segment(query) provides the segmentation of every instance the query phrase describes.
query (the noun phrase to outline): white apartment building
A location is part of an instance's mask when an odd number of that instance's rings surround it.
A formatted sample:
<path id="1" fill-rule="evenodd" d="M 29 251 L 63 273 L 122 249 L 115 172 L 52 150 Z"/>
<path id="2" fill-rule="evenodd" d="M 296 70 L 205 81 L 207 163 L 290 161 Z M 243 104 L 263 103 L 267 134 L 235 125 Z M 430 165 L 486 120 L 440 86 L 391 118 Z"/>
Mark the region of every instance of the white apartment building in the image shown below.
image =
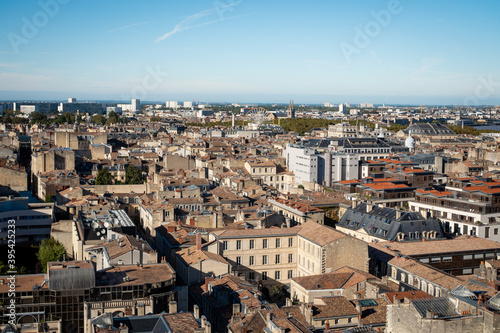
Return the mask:
<path id="1" fill-rule="evenodd" d="M 461 188 L 446 187 L 447 191 L 429 191 L 419 190 L 415 191 L 415 201 L 409 201 L 409 210 L 421 212 L 423 216 L 434 217 L 439 219 L 445 231 L 451 233 L 458 234 L 471 235 L 500 242 L 500 211 L 499 207 L 500 199 L 500 188 L 485 190 L 468 189 L 467 187 Z"/>
<path id="2" fill-rule="evenodd" d="M 319 169 L 318 171 L 320 153 L 319 155 L 314 148 L 306 148 L 302 146 L 288 144 L 283 152 L 283 157 L 286 158 L 286 164 L 289 170 L 295 174 L 295 184 L 299 185 L 305 182 L 317 183 L 318 181 Z"/>
<path id="3" fill-rule="evenodd" d="M 176 101 L 167 101 L 166 103 L 166 107 L 169 108 L 177 109 L 179 106 L 178 107 L 178 102 Z"/>

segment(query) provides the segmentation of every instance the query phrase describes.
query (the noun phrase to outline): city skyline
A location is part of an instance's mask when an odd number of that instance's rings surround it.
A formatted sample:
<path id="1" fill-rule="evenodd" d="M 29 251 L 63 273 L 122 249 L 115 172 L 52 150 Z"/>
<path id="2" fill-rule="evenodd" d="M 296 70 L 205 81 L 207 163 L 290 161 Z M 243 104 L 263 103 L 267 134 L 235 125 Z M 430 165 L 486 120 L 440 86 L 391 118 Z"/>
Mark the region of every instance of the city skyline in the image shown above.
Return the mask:
<path id="1" fill-rule="evenodd" d="M 298 103 L 346 102 L 355 104 L 368 101 L 377 104 L 422 104 L 475 105 L 500 104 L 500 72 L 494 59 L 499 47 L 494 43 L 496 3 L 483 0 L 482 5 L 447 1 L 436 3 L 428 1 L 366 1 L 354 4 L 322 1 L 309 2 L 269 3 L 261 1 L 225 0 L 212 2 L 198 1 L 189 3 L 150 1 L 147 9 L 137 3 L 54 0 L 2 3 L 3 12 L 8 13 L 1 28 L 0 100 L 37 99 L 41 100 L 62 99 L 73 96 L 80 100 L 127 100 L 133 98 L 144 100 L 185 100 L 232 101 L 242 103 L 283 103 L 292 98 Z"/>

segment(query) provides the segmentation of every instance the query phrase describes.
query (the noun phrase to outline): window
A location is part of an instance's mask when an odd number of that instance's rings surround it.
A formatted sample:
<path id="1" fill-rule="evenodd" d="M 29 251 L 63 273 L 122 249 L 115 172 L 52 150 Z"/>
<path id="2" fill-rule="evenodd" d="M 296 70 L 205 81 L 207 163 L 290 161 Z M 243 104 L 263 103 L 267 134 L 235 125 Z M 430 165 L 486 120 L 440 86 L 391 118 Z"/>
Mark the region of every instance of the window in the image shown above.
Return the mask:
<path id="1" fill-rule="evenodd" d="M 237 240 L 236 244 L 236 248 L 237 250 L 241 250 L 241 240 Z"/>
<path id="2" fill-rule="evenodd" d="M 450 262 L 452 261 L 452 257 L 450 256 L 444 256 L 443 258 L 443 262 Z"/>
<path id="3" fill-rule="evenodd" d="M 432 258 L 431 259 L 431 263 L 439 263 L 441 262 L 441 258 L 439 257 L 434 257 Z"/>
<path id="4" fill-rule="evenodd" d="M 468 274 L 472 274 L 472 269 L 463 269 L 462 273 L 465 275 Z"/>
<path id="5" fill-rule="evenodd" d="M 289 280 L 290 279 L 293 277 L 293 270 L 288 270 L 288 276 L 287 274 Z"/>
<path id="6" fill-rule="evenodd" d="M 227 250 L 228 248 L 228 242 L 227 241 L 223 241 L 223 250 Z"/>
<path id="7" fill-rule="evenodd" d="M 275 280 L 279 280 L 280 278 L 280 271 L 275 271 Z"/>
<path id="8" fill-rule="evenodd" d="M 262 264 L 265 265 L 267 264 L 267 255 L 263 255 L 262 260 Z"/>
<path id="9" fill-rule="evenodd" d="M 472 260 L 473 258 L 473 256 L 471 255 L 464 255 L 463 258 L 463 260 Z"/>
<path id="10" fill-rule="evenodd" d="M 263 242 L 263 248 L 267 248 L 267 239 L 264 239 Z"/>
<path id="11" fill-rule="evenodd" d="M 482 254 L 474 254 L 474 259 L 483 259 L 484 255 Z"/>
<path id="12" fill-rule="evenodd" d="M 276 240 L 276 248 L 279 248 L 280 246 L 280 240 L 278 237 Z"/>
<path id="13" fill-rule="evenodd" d="M 293 254 L 289 254 L 288 257 L 288 263 L 293 263 Z"/>
<path id="14" fill-rule="evenodd" d="M 494 228 L 494 235 L 498 235 L 498 228 Z"/>
<path id="15" fill-rule="evenodd" d="M 236 258 L 236 263 L 237 265 L 241 265 L 241 258 L 242 257 L 238 256 Z"/>
<path id="16" fill-rule="evenodd" d="M 250 240 L 249 247 L 250 249 L 254 249 L 255 247 L 255 241 L 254 240 Z"/>
<path id="17" fill-rule="evenodd" d="M 254 265 L 254 256 L 250 256 L 249 259 L 249 264 L 250 266 Z"/>
<path id="18" fill-rule="evenodd" d="M 288 241 L 288 245 L 289 247 L 293 247 L 293 238 L 289 238 Z"/>
<path id="19" fill-rule="evenodd" d="M 265 280 L 263 281 L 267 280 L 267 271 L 263 271 L 265 272 L 262 272 L 262 280 Z"/>
<path id="20" fill-rule="evenodd" d="M 275 258 L 276 260 L 276 264 L 279 264 L 280 262 L 280 256 L 278 253 Z"/>
<path id="21" fill-rule="evenodd" d="M 255 273 L 253 272 L 249 272 L 248 279 L 251 280 L 255 280 Z"/>
<path id="22" fill-rule="evenodd" d="M 429 263 L 429 258 L 423 258 L 419 259 L 420 262 L 425 263 Z"/>

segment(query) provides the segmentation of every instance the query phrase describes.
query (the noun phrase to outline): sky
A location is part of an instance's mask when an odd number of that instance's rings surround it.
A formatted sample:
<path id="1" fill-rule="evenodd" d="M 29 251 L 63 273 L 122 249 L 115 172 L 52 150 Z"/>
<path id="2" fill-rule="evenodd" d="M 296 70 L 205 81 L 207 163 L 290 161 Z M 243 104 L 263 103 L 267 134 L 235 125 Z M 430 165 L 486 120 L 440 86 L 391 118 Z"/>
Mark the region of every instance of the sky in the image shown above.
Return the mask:
<path id="1" fill-rule="evenodd" d="M 143 101 L 193 100 L 206 102 L 283 103 L 293 98 L 296 103 L 358 103 L 435 105 L 439 104 L 472 105 L 500 104 L 499 27 L 498 23 L 499 1 L 423 0 L 365 0 L 353 1 L 319 0 L 302 1 L 238 0 L 135 1 L 125 0 L 25 0 L 21 1 L 0 1 L 1 22 L 0 29 L 0 100 L 64 100 L 71 96 L 81 100 L 127 100 L 138 97 Z"/>

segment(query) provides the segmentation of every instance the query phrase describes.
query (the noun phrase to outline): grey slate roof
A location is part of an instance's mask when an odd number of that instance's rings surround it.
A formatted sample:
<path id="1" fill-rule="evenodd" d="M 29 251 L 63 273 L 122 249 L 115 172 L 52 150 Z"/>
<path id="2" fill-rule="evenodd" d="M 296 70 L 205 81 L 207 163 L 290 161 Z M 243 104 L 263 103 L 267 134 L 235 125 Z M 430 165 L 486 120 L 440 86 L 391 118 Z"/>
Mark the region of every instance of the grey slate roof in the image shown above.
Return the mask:
<path id="1" fill-rule="evenodd" d="M 459 315 L 451 301 L 447 298 L 440 297 L 442 298 L 431 298 L 417 299 L 412 301 L 412 303 L 415 308 L 422 317 L 426 317 L 427 310 L 429 310 L 439 317 L 451 317 Z"/>
<path id="2" fill-rule="evenodd" d="M 433 136 L 440 135 L 454 135 L 456 134 L 447 127 L 442 124 L 438 123 L 416 123 L 409 127 L 404 130 L 404 133 L 408 133 L 411 129 L 411 134 L 422 135 L 429 135 Z"/>
<path id="3" fill-rule="evenodd" d="M 371 212 L 367 213 L 367 203 L 360 203 L 356 208 L 347 210 L 337 225 L 355 231 L 364 229 L 369 235 L 391 241 L 397 240 L 397 235 L 400 231 L 407 236 L 412 232 L 418 232 L 421 236 L 423 231 L 436 231 L 436 239 L 444 238 L 441 226 L 437 219 L 426 219 L 418 212 L 409 212 L 401 211 L 401 217 L 396 220 L 396 209 L 374 206 Z"/>

